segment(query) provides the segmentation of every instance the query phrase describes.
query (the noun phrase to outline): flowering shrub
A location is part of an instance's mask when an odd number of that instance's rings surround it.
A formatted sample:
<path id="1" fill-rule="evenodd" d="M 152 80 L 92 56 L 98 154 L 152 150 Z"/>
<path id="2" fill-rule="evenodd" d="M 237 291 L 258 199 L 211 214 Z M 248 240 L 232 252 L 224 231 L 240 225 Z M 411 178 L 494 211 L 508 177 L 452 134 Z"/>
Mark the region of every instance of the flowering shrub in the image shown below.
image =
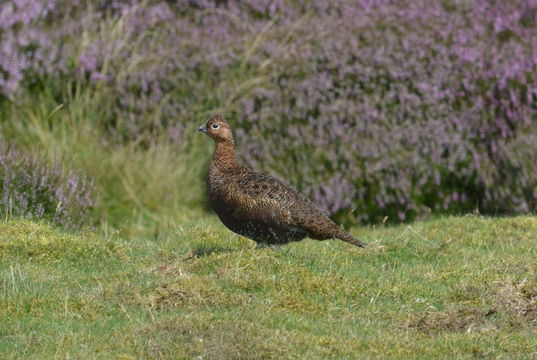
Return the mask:
<path id="1" fill-rule="evenodd" d="M 174 141 L 183 141 L 191 115 L 219 107 L 233 114 L 242 159 L 253 167 L 284 176 L 335 217 L 367 221 L 410 219 L 431 212 L 464 212 L 476 209 L 489 213 L 514 213 L 535 211 L 537 206 L 537 127 L 537 0 L 494 1 L 480 0 L 413 1 L 374 0 L 261 0 L 110 1 L 102 1 L 88 9 L 79 4 L 32 0 L 18 0 L 0 6 L 0 56 L 0 93 L 11 97 L 30 74 L 63 75 L 110 93 L 108 128 L 126 140 L 164 131 Z M 51 15 L 57 18 L 70 7 L 77 9 L 72 21 L 50 21 Z M 83 34 L 82 38 L 69 36 L 76 33 Z"/>
<path id="2" fill-rule="evenodd" d="M 0 150 L 0 185 L 2 190 L 0 202 L 0 212 L 3 216 L 7 215 L 49 219 L 61 226 L 72 228 L 77 228 L 90 222 L 90 212 L 94 204 L 92 193 L 93 182 L 71 170 L 67 172 L 56 163 L 54 166 L 47 166 L 41 163 L 35 158 L 25 156 L 12 149 L 2 146 Z"/>
<path id="3" fill-rule="evenodd" d="M 537 149 L 537 51 L 536 2 L 435 2 L 421 1 L 372 3 L 350 1 L 333 16 L 315 17 L 305 23 L 293 43 L 274 56 L 275 76 L 270 86 L 257 89 L 255 95 L 243 100 L 239 125 L 251 133 L 242 149 L 243 156 L 251 165 L 289 175 L 287 168 L 293 167 L 294 183 L 329 212 L 344 215 L 353 210 L 353 217 L 365 221 L 377 221 L 386 216 L 401 220 L 426 214 L 431 210 L 439 212 L 461 212 L 476 209 L 489 213 L 529 212 L 537 209 L 537 175 L 535 164 Z"/>
<path id="4" fill-rule="evenodd" d="M 57 48 L 51 42 L 50 38 L 37 25 L 54 9 L 55 1 L 19 0 L 15 1 L 8 1 L 0 3 L 0 96 L 11 97 L 16 93 L 24 79 L 25 75 L 29 75 L 33 72 L 41 73 L 51 66 L 56 55 L 52 50 Z"/>

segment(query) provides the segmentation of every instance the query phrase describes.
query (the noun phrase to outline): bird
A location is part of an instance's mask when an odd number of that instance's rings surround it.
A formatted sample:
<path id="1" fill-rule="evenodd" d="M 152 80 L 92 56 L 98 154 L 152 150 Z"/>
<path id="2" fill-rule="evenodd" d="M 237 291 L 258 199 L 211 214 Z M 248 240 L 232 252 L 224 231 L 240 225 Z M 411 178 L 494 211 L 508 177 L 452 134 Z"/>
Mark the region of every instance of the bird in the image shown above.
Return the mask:
<path id="1" fill-rule="evenodd" d="M 215 148 L 212 160 L 209 166 L 207 180 L 208 202 L 223 224 L 230 230 L 240 235 L 255 241 L 259 247 L 270 246 L 277 246 L 301 240 L 307 237 L 318 240 L 339 239 L 358 247 L 365 247 L 365 243 L 355 238 L 337 225 L 312 202 L 283 181 L 263 173 L 254 171 L 240 164 L 237 158 L 235 144 L 231 127 L 220 115 L 215 115 L 197 129 L 214 140 Z"/>

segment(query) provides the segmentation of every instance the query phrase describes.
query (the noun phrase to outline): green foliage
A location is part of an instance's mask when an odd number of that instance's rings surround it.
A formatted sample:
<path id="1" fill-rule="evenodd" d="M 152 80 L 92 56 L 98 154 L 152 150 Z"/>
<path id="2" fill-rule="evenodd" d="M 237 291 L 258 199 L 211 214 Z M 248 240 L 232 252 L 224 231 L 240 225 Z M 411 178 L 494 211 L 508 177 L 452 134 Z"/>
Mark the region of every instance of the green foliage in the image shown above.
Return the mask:
<path id="1" fill-rule="evenodd" d="M 195 131 L 196 121 L 189 129 L 193 138 L 178 145 L 161 138 L 148 148 L 140 146 L 138 142 L 128 143 L 118 143 L 107 135 L 107 130 L 103 122 L 106 117 L 106 109 L 102 108 L 98 92 L 86 88 L 76 90 L 73 96 L 66 98 L 65 104 L 59 104 L 51 95 L 41 94 L 35 103 L 18 106 L 13 104 L 6 108 L 6 122 L 0 122 L 0 132 L 17 142 L 19 148 L 26 153 L 38 153 L 52 165 L 58 158 L 93 177 L 93 191 L 97 197 L 92 214 L 94 221 L 101 223 L 103 227 L 121 228 L 124 232 L 135 234 L 141 233 L 160 234 L 172 223 L 176 223 L 187 214 L 191 216 L 201 213 L 200 205 L 204 197 L 204 183 L 202 179 L 209 158 L 210 146 Z"/>
<path id="2" fill-rule="evenodd" d="M 188 220 L 168 229 L 168 236 L 124 240 L 113 232 L 104 238 L 93 234 L 72 235 L 27 221 L 11 221 L 0 225 L 0 350 L 6 358 L 58 358 L 163 359 L 218 358 L 241 359 L 408 359 L 459 358 L 527 359 L 533 356 L 537 343 L 534 335 L 537 318 L 537 259 L 534 238 L 537 227 L 536 218 L 489 219 L 471 216 L 462 218 L 448 218 L 397 227 L 364 229 L 354 234 L 370 244 L 364 251 L 337 241 L 305 241 L 280 248 L 254 249 L 254 243 L 226 231 L 215 218 Z"/>

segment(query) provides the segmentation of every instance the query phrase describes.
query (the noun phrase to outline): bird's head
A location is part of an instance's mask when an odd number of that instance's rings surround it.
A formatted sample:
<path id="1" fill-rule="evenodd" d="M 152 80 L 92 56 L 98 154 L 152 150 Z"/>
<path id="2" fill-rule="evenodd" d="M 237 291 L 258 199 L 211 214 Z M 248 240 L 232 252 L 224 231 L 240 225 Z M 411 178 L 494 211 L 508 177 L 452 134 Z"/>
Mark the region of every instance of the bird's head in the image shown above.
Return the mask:
<path id="1" fill-rule="evenodd" d="M 217 115 L 217 116 L 212 117 L 203 125 L 198 128 L 198 131 L 203 132 L 215 140 L 215 142 L 233 142 L 233 136 L 229 125 L 221 116 Z"/>

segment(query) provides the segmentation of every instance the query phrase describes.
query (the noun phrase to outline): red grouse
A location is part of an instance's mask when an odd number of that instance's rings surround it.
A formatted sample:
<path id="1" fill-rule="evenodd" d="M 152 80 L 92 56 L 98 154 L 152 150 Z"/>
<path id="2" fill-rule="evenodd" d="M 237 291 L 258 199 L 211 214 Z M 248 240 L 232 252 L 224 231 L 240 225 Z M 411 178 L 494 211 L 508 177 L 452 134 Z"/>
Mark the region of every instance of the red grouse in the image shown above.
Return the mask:
<path id="1" fill-rule="evenodd" d="M 205 133 L 215 141 L 216 145 L 214 155 L 209 168 L 208 179 L 208 196 L 210 204 L 224 225 L 232 231 L 255 241 L 261 245 L 278 245 L 301 240 L 307 237 L 319 240 L 337 238 L 359 247 L 365 247 L 364 243 L 356 239 L 339 227 L 311 202 L 288 185 L 277 179 L 261 173 L 255 172 L 239 164 L 236 158 L 234 141 L 231 129 L 228 123 L 220 116 L 216 116 L 209 119 L 206 124 L 202 125 L 198 130 Z"/>

